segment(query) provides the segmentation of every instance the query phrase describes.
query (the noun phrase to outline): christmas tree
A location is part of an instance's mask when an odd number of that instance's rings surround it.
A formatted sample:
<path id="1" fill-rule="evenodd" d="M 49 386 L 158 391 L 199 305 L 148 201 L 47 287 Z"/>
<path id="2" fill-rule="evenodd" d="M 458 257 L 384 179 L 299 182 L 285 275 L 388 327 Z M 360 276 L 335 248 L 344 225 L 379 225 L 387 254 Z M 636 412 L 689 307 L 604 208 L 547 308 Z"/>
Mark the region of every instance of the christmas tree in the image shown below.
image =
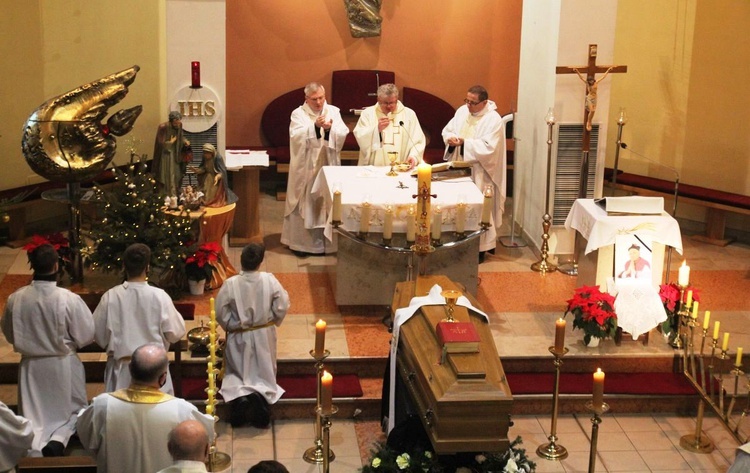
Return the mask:
<path id="1" fill-rule="evenodd" d="M 92 269 L 107 272 L 122 270 L 122 256 L 126 248 L 133 243 L 144 243 L 152 249 L 151 269 L 158 271 L 162 275 L 155 281 L 157 285 L 181 287 L 184 261 L 190 250 L 190 246 L 195 239 L 191 226 L 191 220 L 186 212 L 166 212 L 164 206 L 165 195 L 158 191 L 155 180 L 147 171 L 145 163 L 136 162 L 129 165 L 123 170 L 114 167 L 115 183 L 111 188 L 94 187 L 98 201 L 103 203 L 103 216 L 100 222 L 92 226 L 88 236 L 92 245 L 85 249 L 86 262 Z"/>

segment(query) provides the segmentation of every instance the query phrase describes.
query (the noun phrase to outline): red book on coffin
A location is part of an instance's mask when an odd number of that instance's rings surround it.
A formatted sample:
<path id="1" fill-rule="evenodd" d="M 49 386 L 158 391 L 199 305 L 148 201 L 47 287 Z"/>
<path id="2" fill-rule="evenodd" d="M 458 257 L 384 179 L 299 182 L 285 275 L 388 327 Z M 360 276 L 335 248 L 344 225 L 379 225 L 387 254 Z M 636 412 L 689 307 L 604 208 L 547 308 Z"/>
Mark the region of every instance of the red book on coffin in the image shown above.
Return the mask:
<path id="1" fill-rule="evenodd" d="M 479 352 L 479 345 L 480 339 L 477 331 L 472 322 L 454 322 L 440 321 L 436 327 L 436 333 L 439 343 L 445 348 L 448 353 L 474 353 Z"/>

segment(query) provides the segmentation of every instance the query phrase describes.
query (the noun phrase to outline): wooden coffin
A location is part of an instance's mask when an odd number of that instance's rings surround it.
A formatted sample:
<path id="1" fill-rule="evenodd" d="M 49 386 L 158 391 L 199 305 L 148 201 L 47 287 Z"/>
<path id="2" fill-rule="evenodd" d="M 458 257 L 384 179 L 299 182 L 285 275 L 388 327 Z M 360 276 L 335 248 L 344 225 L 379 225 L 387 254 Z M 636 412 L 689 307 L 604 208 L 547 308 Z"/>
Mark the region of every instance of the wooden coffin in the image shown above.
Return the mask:
<path id="1" fill-rule="evenodd" d="M 424 427 L 436 452 L 440 454 L 483 451 L 498 452 L 509 449 L 508 432 L 513 399 L 488 324 L 483 317 L 457 305 L 453 317 L 459 321 L 473 323 L 480 336 L 480 348 L 478 353 L 447 354 L 443 363 L 442 350 L 438 343 L 435 328 L 437 323 L 446 318 L 447 310 L 446 305 L 424 306 L 400 327 L 399 344 L 397 354 L 397 371 L 409 391 L 410 397 L 418 410 Z M 426 295 L 434 284 L 438 284 L 444 289 L 462 289 L 444 276 L 424 276 L 416 282 L 397 283 L 392 310 L 407 306 L 412 297 Z M 474 306 L 481 309 L 473 296 L 465 294 Z"/>

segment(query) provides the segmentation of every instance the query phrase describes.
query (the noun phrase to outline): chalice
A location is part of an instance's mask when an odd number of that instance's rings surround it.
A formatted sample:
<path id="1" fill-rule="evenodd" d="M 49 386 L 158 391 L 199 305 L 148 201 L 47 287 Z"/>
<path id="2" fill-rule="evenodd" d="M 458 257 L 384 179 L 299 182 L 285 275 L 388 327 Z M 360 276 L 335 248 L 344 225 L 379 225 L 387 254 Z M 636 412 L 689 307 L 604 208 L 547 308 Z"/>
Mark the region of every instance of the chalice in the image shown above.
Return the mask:
<path id="1" fill-rule="evenodd" d="M 389 172 L 385 175 L 390 176 L 397 176 L 398 174 L 394 169 L 397 163 L 398 159 L 398 152 L 394 151 L 389 151 L 388 153 L 387 151 L 388 158 L 391 166 Z"/>
<path id="2" fill-rule="evenodd" d="M 445 298 L 447 306 L 447 318 L 443 320 L 449 322 L 455 322 L 453 315 L 457 299 L 461 296 L 462 292 L 455 290 L 445 290 L 441 292 L 441 296 Z"/>

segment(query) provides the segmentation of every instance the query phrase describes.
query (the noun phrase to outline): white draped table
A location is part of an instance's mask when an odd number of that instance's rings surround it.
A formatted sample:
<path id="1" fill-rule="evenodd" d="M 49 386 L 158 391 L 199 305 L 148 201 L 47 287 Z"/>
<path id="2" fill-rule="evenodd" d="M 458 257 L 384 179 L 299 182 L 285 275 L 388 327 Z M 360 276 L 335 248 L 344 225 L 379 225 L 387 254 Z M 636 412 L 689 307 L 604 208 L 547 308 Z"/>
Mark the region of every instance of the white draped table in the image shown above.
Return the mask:
<path id="1" fill-rule="evenodd" d="M 362 166 L 325 166 L 318 175 L 311 190 L 313 195 L 323 197 L 328 214 L 325 235 L 330 240 L 334 239 L 330 222 L 333 193 L 336 185 L 340 188 L 342 197 L 342 227 L 351 232 L 358 233 L 360 226 L 362 204 L 366 199 L 372 206 L 369 231 L 374 232 L 382 232 L 386 204 L 391 203 L 394 207 L 393 233 L 406 233 L 406 217 L 409 207 L 416 203 L 417 180 L 407 172 L 394 177 L 386 176 L 390 167 Z M 432 209 L 438 204 L 442 211 L 442 231 L 455 231 L 456 205 L 462 199 L 467 205 L 465 230 L 469 232 L 479 229 L 483 196 L 475 184 L 468 177 L 449 180 L 432 182 L 431 193 L 438 196 L 432 199 Z"/>
<path id="2" fill-rule="evenodd" d="M 614 276 L 614 245 L 617 235 L 637 234 L 650 237 L 654 243 L 652 250 L 652 284 L 660 285 L 664 264 L 665 245 L 672 247 L 682 254 L 682 243 L 680 229 L 676 220 L 664 211 L 661 215 L 608 215 L 606 211 L 595 203 L 593 199 L 576 199 L 564 223 L 567 229 L 575 229 L 587 240 L 584 253 L 577 255 L 578 267 L 578 285 L 595 284 L 606 289 L 606 279 Z"/>

